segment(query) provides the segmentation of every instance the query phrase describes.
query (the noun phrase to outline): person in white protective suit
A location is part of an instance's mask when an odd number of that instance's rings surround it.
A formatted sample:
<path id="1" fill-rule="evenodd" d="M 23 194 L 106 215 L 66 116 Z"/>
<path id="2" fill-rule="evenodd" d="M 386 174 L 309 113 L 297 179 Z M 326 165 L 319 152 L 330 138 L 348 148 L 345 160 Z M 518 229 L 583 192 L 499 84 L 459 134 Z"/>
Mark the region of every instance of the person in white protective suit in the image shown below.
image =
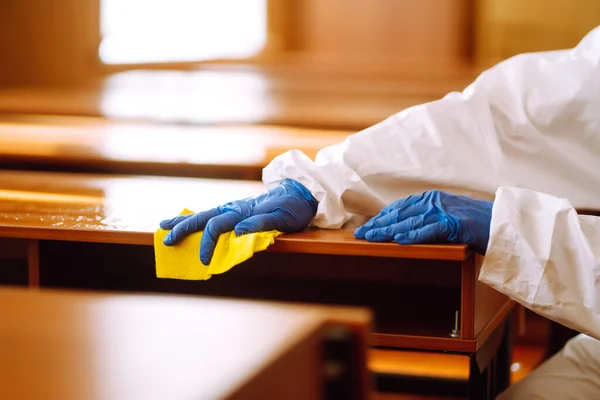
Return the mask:
<path id="1" fill-rule="evenodd" d="M 564 349 L 523 380 L 500 395 L 500 399 L 600 399 L 600 301 L 600 217 L 579 215 L 575 209 L 600 209 L 600 27 L 592 31 L 573 49 L 517 55 L 485 71 L 463 91 L 451 93 L 439 100 L 411 107 L 318 153 L 314 162 L 298 150 L 279 155 L 264 169 L 263 179 L 268 191 L 263 196 L 232 202 L 208 211 L 161 222 L 161 227 L 171 230 L 164 243 L 172 246 L 194 231 L 204 230 L 200 258 L 207 265 L 219 234 L 233 229 L 237 234 L 273 229 L 291 233 L 312 226 L 331 229 L 359 225 L 354 234 L 359 239 L 405 243 L 442 242 L 467 243 L 486 255 L 479 279 L 535 312 L 583 333 L 570 341 Z"/>

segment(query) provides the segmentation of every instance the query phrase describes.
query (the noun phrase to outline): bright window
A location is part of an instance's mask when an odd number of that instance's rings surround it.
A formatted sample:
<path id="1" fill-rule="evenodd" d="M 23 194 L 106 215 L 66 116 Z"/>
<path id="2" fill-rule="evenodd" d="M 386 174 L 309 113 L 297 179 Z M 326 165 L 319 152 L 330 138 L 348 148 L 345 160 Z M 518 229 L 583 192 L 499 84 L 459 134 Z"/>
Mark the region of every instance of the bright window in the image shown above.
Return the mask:
<path id="1" fill-rule="evenodd" d="M 235 59 L 251 57 L 261 51 L 266 42 L 266 0 L 101 0 L 101 26 L 102 40 L 100 50 L 101 60 L 107 64 L 119 64 L 169 62 L 198 61 L 222 58 Z"/>

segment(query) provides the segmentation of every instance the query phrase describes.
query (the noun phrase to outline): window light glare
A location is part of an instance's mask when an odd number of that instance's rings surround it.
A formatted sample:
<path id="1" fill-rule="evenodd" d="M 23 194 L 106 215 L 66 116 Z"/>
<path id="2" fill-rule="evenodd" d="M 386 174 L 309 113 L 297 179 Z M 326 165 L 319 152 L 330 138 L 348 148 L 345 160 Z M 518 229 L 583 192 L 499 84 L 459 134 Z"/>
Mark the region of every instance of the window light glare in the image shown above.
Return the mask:
<path id="1" fill-rule="evenodd" d="M 101 26 L 102 40 L 99 53 L 102 61 L 107 64 L 119 64 L 161 62 L 200 61 L 220 58 L 244 58 L 253 56 L 264 47 L 266 40 L 266 0 L 101 0 Z"/>

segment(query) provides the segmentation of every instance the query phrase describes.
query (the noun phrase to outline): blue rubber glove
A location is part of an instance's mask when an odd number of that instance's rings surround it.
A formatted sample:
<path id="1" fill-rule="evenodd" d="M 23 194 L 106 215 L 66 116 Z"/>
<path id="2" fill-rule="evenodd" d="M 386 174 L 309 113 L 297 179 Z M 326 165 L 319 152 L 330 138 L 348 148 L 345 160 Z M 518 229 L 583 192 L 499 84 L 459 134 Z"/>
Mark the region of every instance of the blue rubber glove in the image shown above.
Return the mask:
<path id="1" fill-rule="evenodd" d="M 305 229 L 316 214 L 318 203 L 308 189 L 294 180 L 284 180 L 282 183 L 268 192 L 256 197 L 231 202 L 210 210 L 190 215 L 180 216 L 160 222 L 160 228 L 167 230 L 171 230 L 164 239 L 163 243 L 168 246 L 174 245 L 180 242 L 188 235 L 195 232 L 204 230 L 200 248 L 200 259 L 205 266 L 210 263 L 218 237 L 223 233 L 234 230 L 236 235 L 265 231 L 275 230 L 287 233 L 297 232 Z"/>
<path id="2" fill-rule="evenodd" d="M 467 244 L 471 246 L 480 254 L 485 254 L 488 244 L 493 203 L 450 194 L 436 190 L 432 190 L 419 195 L 413 195 L 395 202 L 386 207 L 376 216 L 372 218 L 364 225 L 356 229 L 354 234 L 356 238 L 376 242 L 394 241 L 400 244 L 444 243 Z"/>

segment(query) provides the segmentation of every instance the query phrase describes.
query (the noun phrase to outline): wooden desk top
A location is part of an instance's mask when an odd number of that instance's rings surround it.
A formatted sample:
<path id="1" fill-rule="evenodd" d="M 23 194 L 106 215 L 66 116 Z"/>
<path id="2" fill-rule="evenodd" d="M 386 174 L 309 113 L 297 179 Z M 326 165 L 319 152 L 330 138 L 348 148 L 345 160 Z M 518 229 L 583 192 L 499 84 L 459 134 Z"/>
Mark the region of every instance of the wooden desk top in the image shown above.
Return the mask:
<path id="1" fill-rule="evenodd" d="M 2 116 L 0 120 L 0 167 L 25 169 L 33 167 L 43 169 L 65 168 L 72 171 L 186 176 L 215 178 L 230 177 L 257 180 L 261 180 L 262 170 L 275 156 L 292 149 L 300 149 L 313 158 L 319 149 L 342 141 L 353 132 L 265 126 L 219 126 L 207 127 L 120 122 L 98 118 L 31 116 Z"/>
<path id="2" fill-rule="evenodd" d="M 0 94 L 0 112 L 15 113 L 95 116 L 176 123 L 212 124 L 229 123 L 256 123 L 340 129 L 359 130 L 366 128 L 408 107 L 441 98 L 449 92 L 464 89 L 473 78 L 473 72 L 459 76 L 443 75 L 418 76 L 414 75 L 394 76 L 377 73 L 359 73 L 345 74 L 340 71 L 319 72 L 301 68 L 270 70 L 263 68 L 240 69 L 212 69 L 193 71 L 133 71 L 116 74 L 108 77 L 96 87 L 75 89 L 17 89 L 3 90 Z"/>
<path id="3" fill-rule="evenodd" d="M 305 306 L 181 296 L 93 294 L 82 292 L 38 292 L 0 288 L 0 399 L 218 399 L 231 398 L 265 371 L 267 367 L 318 334 L 329 323 L 341 323 L 366 336 L 372 315 L 366 309 Z M 279 371 L 280 376 L 285 376 L 286 371 Z"/>
<path id="4" fill-rule="evenodd" d="M 214 180 L 183 178 L 112 176 L 13 171 L 0 171 L 0 237 L 148 245 L 153 245 L 153 235 L 161 220 L 175 216 L 185 208 L 195 211 L 206 210 L 229 201 L 256 195 L 266 190 L 261 182 Z M 304 253 L 451 260 L 464 260 L 472 253 L 465 245 L 425 245 L 401 246 L 394 243 L 371 243 L 354 239 L 352 232 L 348 230 L 313 230 L 303 233 L 283 235 L 268 249 L 273 251 Z"/>

